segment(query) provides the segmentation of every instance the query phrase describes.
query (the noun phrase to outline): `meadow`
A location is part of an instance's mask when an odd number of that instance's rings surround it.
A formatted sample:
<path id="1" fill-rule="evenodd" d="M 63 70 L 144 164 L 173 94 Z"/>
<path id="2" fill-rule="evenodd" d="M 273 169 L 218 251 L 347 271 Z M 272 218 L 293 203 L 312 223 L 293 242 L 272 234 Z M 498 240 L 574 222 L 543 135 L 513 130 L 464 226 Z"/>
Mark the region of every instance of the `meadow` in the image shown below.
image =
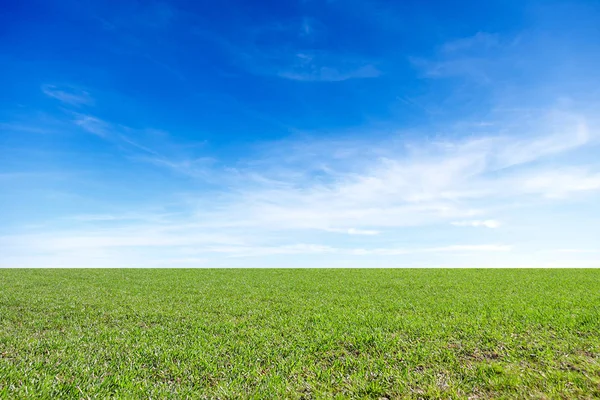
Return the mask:
<path id="1" fill-rule="evenodd" d="M 600 398 L 600 270 L 355 269 L 141 270 L 5 270 L 0 270 L 0 399 L 29 398 L 280 398 L 301 399 L 324 398 L 424 399 L 551 398 Z"/>

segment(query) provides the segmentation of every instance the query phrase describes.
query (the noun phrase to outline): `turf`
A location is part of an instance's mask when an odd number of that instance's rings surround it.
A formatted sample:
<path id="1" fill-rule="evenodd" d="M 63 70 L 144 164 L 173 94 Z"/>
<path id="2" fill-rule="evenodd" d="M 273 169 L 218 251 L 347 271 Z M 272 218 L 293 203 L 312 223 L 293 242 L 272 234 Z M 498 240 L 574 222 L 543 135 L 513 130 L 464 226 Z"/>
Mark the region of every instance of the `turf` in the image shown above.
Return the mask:
<path id="1" fill-rule="evenodd" d="M 283 270 L 0 270 L 0 398 L 316 398 L 599 398 L 600 392 L 600 270 L 409 270 L 403 269 Z"/>

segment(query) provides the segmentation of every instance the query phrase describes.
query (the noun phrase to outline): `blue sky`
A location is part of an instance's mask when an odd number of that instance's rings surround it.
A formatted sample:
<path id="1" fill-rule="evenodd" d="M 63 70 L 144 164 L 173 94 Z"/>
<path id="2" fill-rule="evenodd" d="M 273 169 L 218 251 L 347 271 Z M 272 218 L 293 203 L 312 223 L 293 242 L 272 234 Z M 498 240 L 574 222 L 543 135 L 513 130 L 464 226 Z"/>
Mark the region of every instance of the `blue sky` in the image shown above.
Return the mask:
<path id="1" fill-rule="evenodd" d="M 0 267 L 600 267 L 600 3 L 593 1 L 410 1 L 318 0 L 253 2 L 8 0 L 3 3 L 0 21 Z"/>

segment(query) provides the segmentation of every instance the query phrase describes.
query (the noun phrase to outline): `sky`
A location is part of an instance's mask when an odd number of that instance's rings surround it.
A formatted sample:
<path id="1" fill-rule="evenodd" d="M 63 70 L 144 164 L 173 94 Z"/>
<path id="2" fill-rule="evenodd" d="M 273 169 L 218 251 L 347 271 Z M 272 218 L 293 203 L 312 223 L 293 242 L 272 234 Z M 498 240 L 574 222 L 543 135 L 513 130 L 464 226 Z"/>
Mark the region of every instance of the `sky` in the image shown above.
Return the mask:
<path id="1" fill-rule="evenodd" d="M 201 2 L 195 1 L 3 0 L 0 15 L 0 267 L 600 267 L 600 3 L 596 1 L 418 1 L 312 0 Z"/>

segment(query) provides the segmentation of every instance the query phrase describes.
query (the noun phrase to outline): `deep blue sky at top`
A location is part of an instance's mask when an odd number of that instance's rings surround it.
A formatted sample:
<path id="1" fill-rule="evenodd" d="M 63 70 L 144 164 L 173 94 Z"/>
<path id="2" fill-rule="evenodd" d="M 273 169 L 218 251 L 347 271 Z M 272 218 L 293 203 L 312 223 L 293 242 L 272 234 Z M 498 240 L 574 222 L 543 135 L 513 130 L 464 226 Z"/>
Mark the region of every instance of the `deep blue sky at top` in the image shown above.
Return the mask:
<path id="1" fill-rule="evenodd" d="M 408 57 L 430 57 L 446 40 L 471 36 L 481 31 L 517 33 L 535 18 L 520 1 L 404 2 L 322 1 L 242 1 L 220 2 L 176 1 L 166 2 L 122 1 L 5 1 L 1 15 L 2 113 L 14 112 L 9 105 L 53 102 L 39 91 L 39 85 L 49 82 L 77 84 L 93 88 L 94 94 L 103 98 L 96 105 L 100 117 L 137 127 L 154 126 L 216 143 L 272 139 L 289 134 L 289 128 L 305 130 L 353 127 L 371 121 L 397 119 L 409 124 L 429 118 L 420 108 L 396 105 L 399 94 L 410 97 L 431 96 L 430 83 L 422 79 Z M 297 52 L 326 52 L 334 65 L 344 57 L 370 61 L 382 74 L 378 79 L 352 79 L 340 84 L 324 81 L 307 82 L 277 77 L 275 68 L 285 68 Z M 434 96 L 442 100 L 451 92 L 451 86 L 437 83 Z M 453 104 L 450 114 L 456 107 L 469 106 L 482 100 L 475 91 L 463 104 Z"/>
<path id="2" fill-rule="evenodd" d="M 4 1 L 0 17 L 1 28 L 0 57 L 3 72 L 0 76 L 2 111 L 5 117 L 13 113 L 15 104 L 28 106 L 37 101 L 43 107 L 53 102 L 37 89 L 46 82 L 77 84 L 91 89 L 102 101 L 96 101 L 96 114 L 113 121 L 139 127 L 156 126 L 179 135 L 200 138 L 213 144 L 278 138 L 289 134 L 291 130 L 338 130 L 381 121 L 388 123 L 399 121 L 405 126 L 431 121 L 442 123 L 449 116 L 480 113 L 491 100 L 484 85 L 473 85 L 465 96 L 455 97 L 456 81 L 427 81 L 411 59 L 432 57 L 446 41 L 474 36 L 479 32 L 494 32 L 517 41 L 519 33 L 529 30 L 544 32 L 560 32 L 570 42 L 579 40 L 578 35 L 589 35 L 589 31 L 580 27 L 594 24 L 594 14 L 586 14 L 586 9 L 597 10 L 593 2 L 572 4 L 544 1 L 315 1 L 233 1 L 229 2 L 165 1 Z M 512 70 L 498 73 L 499 80 L 510 76 L 510 85 L 524 85 L 552 69 L 553 58 L 549 56 L 542 71 L 539 59 L 513 66 Z M 336 79 L 312 77 L 315 68 L 328 67 L 350 74 L 365 63 L 376 70 L 377 79 L 344 79 L 344 84 L 332 84 Z M 282 79 L 280 74 L 299 62 L 296 56 L 307 52 L 318 55 L 317 64 L 301 68 L 299 79 Z M 438 104 L 434 115 L 412 105 L 398 102 L 400 96 Z M 561 43 L 555 49 L 559 57 Z"/>

